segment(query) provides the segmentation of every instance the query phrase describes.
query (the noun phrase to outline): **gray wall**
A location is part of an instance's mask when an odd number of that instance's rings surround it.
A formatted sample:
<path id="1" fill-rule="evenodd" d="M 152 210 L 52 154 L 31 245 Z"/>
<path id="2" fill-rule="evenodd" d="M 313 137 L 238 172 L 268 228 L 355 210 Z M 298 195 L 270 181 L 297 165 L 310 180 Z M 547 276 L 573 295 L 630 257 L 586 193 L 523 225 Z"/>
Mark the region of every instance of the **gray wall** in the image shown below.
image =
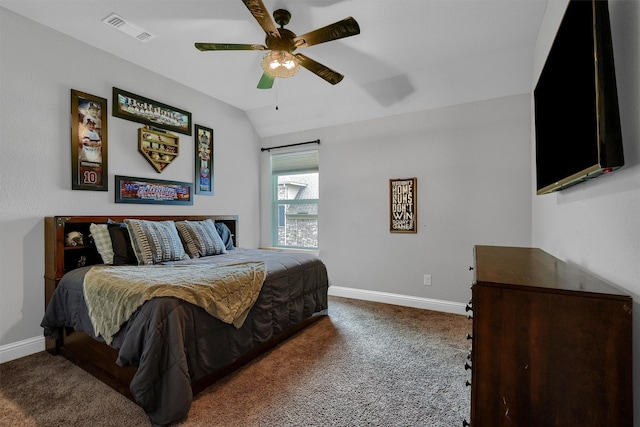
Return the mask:
<path id="1" fill-rule="evenodd" d="M 542 196 L 533 196 L 532 209 L 533 244 L 568 262 L 576 265 L 625 290 L 634 297 L 634 364 L 635 426 L 640 426 L 640 303 L 640 205 L 640 89 L 639 85 L 640 67 L 640 1 L 609 1 L 624 149 L 626 165 L 617 172 L 571 188 L 560 193 Z M 553 38 L 567 4 L 566 0 L 549 3 L 538 40 L 534 65 L 534 80 L 537 80 Z"/>
<path id="2" fill-rule="evenodd" d="M 627 166 L 614 174 L 554 195 L 533 196 L 531 96 L 523 95 L 420 112 L 414 114 L 258 140 L 243 112 L 33 23 L 0 8 L 0 204 L 0 350 L 41 336 L 40 322 L 43 309 L 43 216 L 62 214 L 237 213 L 241 218 L 241 244 L 249 247 L 269 244 L 269 209 L 268 154 L 259 152 L 256 147 L 300 142 L 320 138 L 321 186 L 320 254 L 328 265 L 333 285 L 462 302 L 469 299 L 471 251 L 474 244 L 534 245 L 627 289 L 637 300 L 640 294 L 640 87 L 640 1 L 610 1 Z M 191 111 L 195 122 L 215 129 L 215 197 L 197 196 L 193 207 L 155 207 L 113 204 L 114 192 L 70 191 L 70 148 L 69 95 L 71 88 L 108 98 L 114 85 Z M 110 187 L 116 174 L 150 177 L 158 176 L 137 151 L 137 124 L 109 117 Z M 412 236 L 388 233 L 388 179 L 418 177 L 418 233 Z M 536 51 L 536 79 L 566 2 L 550 1 Z M 194 156 L 185 151 L 159 178 L 191 181 Z M 640 362 L 640 308 L 636 302 L 634 318 L 634 359 Z M 640 368 L 635 364 L 635 396 L 640 396 Z M 433 287 L 421 285 L 424 272 L 433 274 Z M 192 138 L 181 135 L 181 143 L 192 147 Z M 636 405 L 636 426 L 640 425 L 639 409 Z"/>
<path id="3" fill-rule="evenodd" d="M 472 277 L 468 269 L 471 264 L 474 244 L 530 246 L 531 203 L 530 96 L 526 94 L 369 121 L 262 139 L 261 144 L 266 147 L 320 139 L 320 176 L 319 237 L 320 255 L 327 265 L 332 285 L 446 301 L 465 302 L 470 298 L 469 285 Z M 389 232 L 389 179 L 417 177 L 418 199 L 418 232 L 414 234 L 393 234 Z M 270 245 L 269 225 L 271 220 L 269 208 L 269 154 L 265 152 L 261 160 L 261 244 Z M 432 286 L 423 286 L 423 274 L 432 274 Z"/>
<path id="4" fill-rule="evenodd" d="M 257 247 L 259 227 L 258 163 L 259 159 L 258 138 L 244 112 L 138 67 L 0 8 L 0 137 L 1 141 L 0 174 L 0 363 L 3 346 L 42 338 L 40 325 L 44 307 L 44 232 L 43 217 L 55 215 L 128 214 L 239 214 L 241 223 L 240 242 L 245 247 Z M 191 112 L 194 122 L 214 129 L 215 196 L 195 196 L 194 206 L 123 205 L 114 203 L 114 174 L 192 182 L 194 171 L 194 146 L 192 137 L 180 134 L 181 154 L 162 174 L 157 174 L 137 150 L 137 129 L 142 125 L 110 116 L 108 122 L 109 192 L 71 191 L 70 108 L 70 90 L 75 89 L 111 100 L 111 92 L 113 85 Z"/>

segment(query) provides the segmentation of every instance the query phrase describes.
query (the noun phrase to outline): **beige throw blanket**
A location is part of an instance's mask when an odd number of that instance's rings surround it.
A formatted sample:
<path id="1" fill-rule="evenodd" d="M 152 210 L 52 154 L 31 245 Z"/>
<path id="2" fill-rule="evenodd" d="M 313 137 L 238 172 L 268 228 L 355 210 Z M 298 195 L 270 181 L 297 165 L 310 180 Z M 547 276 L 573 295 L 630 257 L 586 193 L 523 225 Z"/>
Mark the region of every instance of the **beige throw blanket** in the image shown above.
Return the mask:
<path id="1" fill-rule="evenodd" d="M 265 278 L 265 267 L 263 262 L 247 262 L 238 264 L 171 266 L 160 265 L 148 266 L 94 266 L 86 274 L 84 280 L 84 294 L 96 336 L 101 335 L 108 345 L 120 328 L 144 302 L 156 297 L 175 297 L 199 306 L 215 317 L 238 328 L 242 325 L 258 296 Z"/>

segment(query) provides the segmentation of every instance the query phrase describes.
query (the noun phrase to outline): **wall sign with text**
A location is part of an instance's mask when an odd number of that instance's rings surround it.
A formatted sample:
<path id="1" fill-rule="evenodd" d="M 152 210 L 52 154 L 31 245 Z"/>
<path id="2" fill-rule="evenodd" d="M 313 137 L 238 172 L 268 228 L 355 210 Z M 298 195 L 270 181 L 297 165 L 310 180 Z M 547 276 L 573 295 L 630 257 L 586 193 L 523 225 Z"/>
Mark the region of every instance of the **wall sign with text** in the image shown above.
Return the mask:
<path id="1" fill-rule="evenodd" d="M 395 233 L 417 233 L 417 178 L 405 178 L 403 179 L 390 179 L 390 232 Z"/>

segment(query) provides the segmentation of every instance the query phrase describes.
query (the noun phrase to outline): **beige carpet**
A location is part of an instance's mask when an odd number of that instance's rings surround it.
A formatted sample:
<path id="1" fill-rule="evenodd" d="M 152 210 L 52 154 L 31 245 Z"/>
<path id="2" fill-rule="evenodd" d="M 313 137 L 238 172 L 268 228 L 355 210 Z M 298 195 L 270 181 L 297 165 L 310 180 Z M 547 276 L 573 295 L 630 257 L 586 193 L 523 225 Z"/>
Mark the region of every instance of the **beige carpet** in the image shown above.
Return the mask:
<path id="1" fill-rule="evenodd" d="M 447 427 L 461 425 L 464 418 L 469 418 L 469 388 L 463 384 L 471 375 L 463 368 L 469 344 L 464 337 L 471 330 L 471 322 L 463 316 L 355 300 L 331 297 L 329 315 L 271 351 L 215 384 L 196 396 L 187 419 L 179 425 L 184 427 L 217 426 L 414 426 Z M 63 358 L 43 352 L 0 365 L 0 426 L 150 426 L 149 421 L 141 408 Z"/>

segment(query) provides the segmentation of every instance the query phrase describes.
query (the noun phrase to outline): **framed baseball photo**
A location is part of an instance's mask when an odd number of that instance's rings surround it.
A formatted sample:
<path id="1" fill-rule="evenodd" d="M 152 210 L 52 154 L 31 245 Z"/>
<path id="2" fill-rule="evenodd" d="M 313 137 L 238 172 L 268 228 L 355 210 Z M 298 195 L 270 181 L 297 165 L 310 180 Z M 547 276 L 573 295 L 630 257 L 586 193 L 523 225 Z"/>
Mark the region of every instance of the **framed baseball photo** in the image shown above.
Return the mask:
<path id="1" fill-rule="evenodd" d="M 195 129 L 195 193 L 202 195 L 213 195 L 213 181 L 214 157 L 213 130 L 196 124 Z"/>
<path id="2" fill-rule="evenodd" d="M 184 134 L 191 136 L 192 117 L 191 113 L 145 97 L 113 87 L 112 116 L 147 125 L 152 127 L 159 128 Z"/>
<path id="3" fill-rule="evenodd" d="M 107 138 L 107 99 L 71 89 L 71 141 L 72 163 L 72 190 L 85 190 L 108 191 Z"/>

